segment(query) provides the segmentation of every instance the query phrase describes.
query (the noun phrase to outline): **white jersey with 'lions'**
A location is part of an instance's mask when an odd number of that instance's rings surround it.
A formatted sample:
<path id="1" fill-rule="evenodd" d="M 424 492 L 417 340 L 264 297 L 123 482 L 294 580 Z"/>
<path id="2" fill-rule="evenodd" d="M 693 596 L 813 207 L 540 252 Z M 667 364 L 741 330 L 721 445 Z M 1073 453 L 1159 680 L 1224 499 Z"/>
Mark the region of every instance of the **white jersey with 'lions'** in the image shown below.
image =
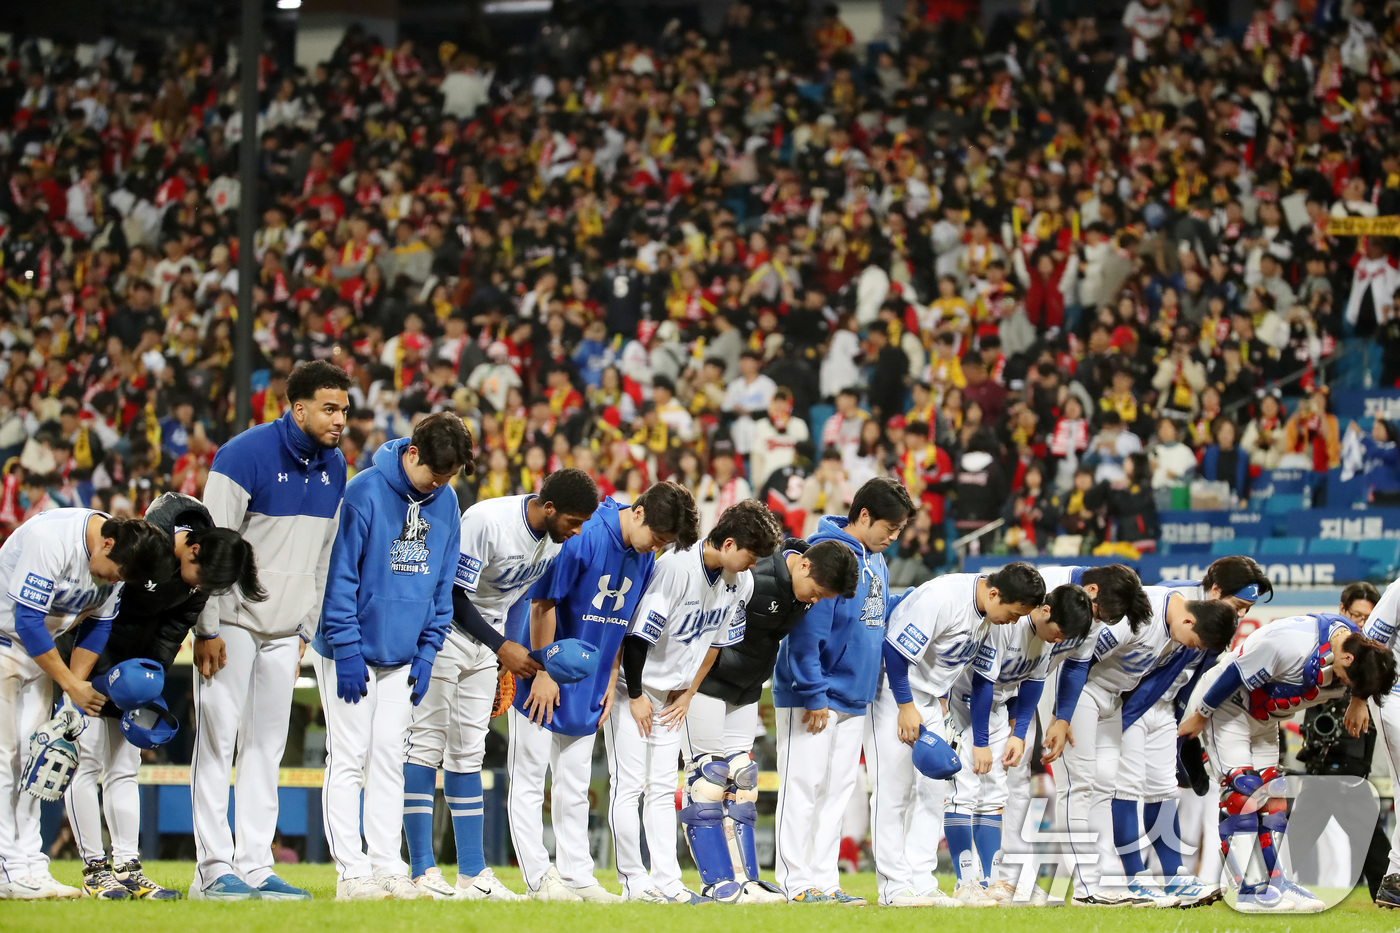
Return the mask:
<path id="1" fill-rule="evenodd" d="M 542 577 L 563 546 L 551 540 L 547 532 L 536 533 L 527 522 L 527 505 L 534 495 L 522 495 L 485 500 L 470 507 L 462 516 L 460 553 L 454 583 L 470 594 L 472 603 L 485 619 L 499 631 L 504 632 L 505 620 L 510 609 L 527 591 L 528 587 Z"/>
<path id="2" fill-rule="evenodd" d="M 1025 681 L 1045 681 L 1055 661 L 1063 659 L 1064 655 L 1056 657 L 1051 650 L 1055 646 L 1040 639 L 1029 616 L 1022 616 L 1014 623 L 991 626 L 976 647 L 973 659 L 960 673 L 951 691 L 954 696 L 970 694 L 973 674 L 977 673 L 994 684 L 994 704 L 1003 705 L 1016 695 Z"/>
<path id="3" fill-rule="evenodd" d="M 1177 650 L 1189 650 L 1172 640 L 1167 621 L 1167 605 L 1172 598 L 1186 599 L 1178 590 L 1160 586 L 1148 586 L 1143 588 L 1152 607 L 1152 618 L 1136 633 L 1132 632 L 1126 619 L 1106 626 L 1100 631 L 1094 646 L 1094 664 L 1089 673 L 1088 684 L 1111 697 L 1117 697 L 1137 687 L 1144 677 L 1167 662 Z"/>
<path id="4" fill-rule="evenodd" d="M 643 688 L 661 695 L 690 687 L 709 649 L 735 645 L 743 640 L 746 622 L 745 607 L 753 591 L 753 576 L 748 570 L 732 577 L 721 570 L 712 571 L 704 565 L 704 541 L 684 551 L 669 551 L 656 561 L 654 572 L 626 633 L 641 637 L 653 646 L 648 653 L 643 675 Z M 625 676 L 619 682 L 625 686 Z"/>
<path id="5" fill-rule="evenodd" d="M 87 524 L 94 515 L 107 516 L 89 509 L 67 508 L 43 512 L 24 522 L 0 547 L 0 583 L 8 599 L 0 599 L 0 644 L 19 643 L 14 616 L 17 605 L 44 613 L 46 627 L 51 637 L 57 637 L 86 619 L 113 620 L 118 612 L 123 584 L 110 584 L 94 579 L 90 573 L 87 539 Z"/>
<path id="6" fill-rule="evenodd" d="M 898 603 L 889 621 L 887 640 L 911 663 L 909 680 L 912 688 L 934 696 L 946 696 L 954 681 L 974 655 L 978 644 L 990 626 L 976 604 L 977 583 L 985 574 L 947 574 L 922 584 Z"/>

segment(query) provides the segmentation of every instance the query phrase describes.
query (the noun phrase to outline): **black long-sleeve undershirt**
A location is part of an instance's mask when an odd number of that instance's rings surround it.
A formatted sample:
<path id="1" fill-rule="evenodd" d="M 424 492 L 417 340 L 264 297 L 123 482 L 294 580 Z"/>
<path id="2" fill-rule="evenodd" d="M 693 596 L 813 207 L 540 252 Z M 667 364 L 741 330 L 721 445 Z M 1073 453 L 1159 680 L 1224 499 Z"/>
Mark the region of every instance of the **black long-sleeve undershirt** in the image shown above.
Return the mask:
<path id="1" fill-rule="evenodd" d="M 453 624 L 460 630 L 471 636 L 494 652 L 498 652 L 506 640 L 505 636 L 488 623 L 471 601 L 469 594 L 461 587 L 454 586 L 452 590 L 453 608 Z"/>
<path id="2" fill-rule="evenodd" d="M 622 666 L 630 699 L 638 698 L 643 694 L 642 678 L 648 651 L 652 645 L 640 636 L 630 635 L 623 640 Z"/>

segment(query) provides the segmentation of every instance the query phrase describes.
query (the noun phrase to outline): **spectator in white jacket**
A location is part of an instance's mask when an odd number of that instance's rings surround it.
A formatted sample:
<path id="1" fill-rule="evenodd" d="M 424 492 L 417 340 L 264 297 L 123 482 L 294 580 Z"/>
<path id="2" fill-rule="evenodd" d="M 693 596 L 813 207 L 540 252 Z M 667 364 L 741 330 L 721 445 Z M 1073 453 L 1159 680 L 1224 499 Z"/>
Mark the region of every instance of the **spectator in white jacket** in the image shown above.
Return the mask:
<path id="1" fill-rule="evenodd" d="M 768 404 L 768 418 L 757 422 L 755 426 L 748 473 L 752 486 L 760 490 L 774 471 L 789 466 L 794 462 L 796 444 L 810 439 L 808 424 L 804 420 L 792 417 L 793 397 L 788 389 L 779 387 Z"/>
<path id="2" fill-rule="evenodd" d="M 476 58 L 468 55 L 457 55 L 452 62 L 453 70 L 444 78 L 439 88 L 443 96 L 442 114 L 464 120 L 472 118 L 479 107 L 489 101 L 489 92 L 494 72 L 478 70 Z"/>
<path id="3" fill-rule="evenodd" d="M 1157 425 L 1157 439 L 1148 451 L 1153 470 L 1152 485 L 1154 489 L 1169 488 L 1180 485 L 1189 480 L 1197 467 L 1197 461 L 1192 449 L 1179 440 L 1179 429 L 1177 423 L 1170 418 L 1160 418 Z"/>

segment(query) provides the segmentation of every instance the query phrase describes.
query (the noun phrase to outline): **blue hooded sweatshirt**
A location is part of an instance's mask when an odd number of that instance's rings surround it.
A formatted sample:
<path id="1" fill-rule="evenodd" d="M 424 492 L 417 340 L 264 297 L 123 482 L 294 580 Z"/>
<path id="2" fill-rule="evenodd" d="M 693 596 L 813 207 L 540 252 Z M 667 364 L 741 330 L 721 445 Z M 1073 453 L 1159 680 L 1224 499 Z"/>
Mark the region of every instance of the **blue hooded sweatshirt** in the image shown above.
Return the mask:
<path id="1" fill-rule="evenodd" d="M 821 600 L 808 610 L 803 620 L 782 642 L 774 673 L 772 690 L 774 705 L 779 708 L 830 709 L 849 714 L 862 714 L 874 698 L 879 681 L 882 649 L 888 612 L 888 570 L 882 554 L 872 554 L 846 531 L 847 517 L 823 517 L 808 542 L 813 545 L 829 540 L 841 541 L 857 554 L 861 574 L 854 597 Z"/>
<path id="2" fill-rule="evenodd" d="M 449 485 L 425 495 L 412 486 L 401 462 L 410 438 L 401 438 L 381 445 L 373 456 L 373 467 L 356 475 L 346 486 L 338 532 L 333 546 L 323 608 L 314 644 L 318 654 L 338 660 L 359 652 L 370 666 L 390 668 L 405 665 L 420 656 L 432 663 L 442 645 L 453 614 L 451 588 L 460 548 L 460 514 L 456 494 Z"/>

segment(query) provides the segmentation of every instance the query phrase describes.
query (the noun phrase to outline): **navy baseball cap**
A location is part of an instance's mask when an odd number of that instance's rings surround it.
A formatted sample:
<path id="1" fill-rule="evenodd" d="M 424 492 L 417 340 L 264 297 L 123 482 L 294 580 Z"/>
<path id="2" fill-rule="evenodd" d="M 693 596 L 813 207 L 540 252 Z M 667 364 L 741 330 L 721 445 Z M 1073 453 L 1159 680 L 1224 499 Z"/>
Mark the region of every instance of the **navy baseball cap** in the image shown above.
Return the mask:
<path id="1" fill-rule="evenodd" d="M 576 683 L 592 675 L 598 668 L 600 657 L 599 650 L 596 646 L 578 639 L 561 639 L 542 649 L 531 651 L 531 657 L 543 666 L 552 679 L 560 683 Z"/>
<path id="2" fill-rule="evenodd" d="M 961 769 L 961 762 L 955 751 L 945 740 L 921 726 L 919 738 L 913 745 L 913 764 L 920 773 L 931 779 L 940 780 L 950 778 Z"/>
<path id="3" fill-rule="evenodd" d="M 109 671 L 93 680 L 92 685 L 99 692 L 110 698 L 121 711 L 131 711 L 145 706 L 160 696 L 163 690 L 165 672 L 162 665 L 154 660 L 139 658 L 124 661 L 112 667 Z"/>

